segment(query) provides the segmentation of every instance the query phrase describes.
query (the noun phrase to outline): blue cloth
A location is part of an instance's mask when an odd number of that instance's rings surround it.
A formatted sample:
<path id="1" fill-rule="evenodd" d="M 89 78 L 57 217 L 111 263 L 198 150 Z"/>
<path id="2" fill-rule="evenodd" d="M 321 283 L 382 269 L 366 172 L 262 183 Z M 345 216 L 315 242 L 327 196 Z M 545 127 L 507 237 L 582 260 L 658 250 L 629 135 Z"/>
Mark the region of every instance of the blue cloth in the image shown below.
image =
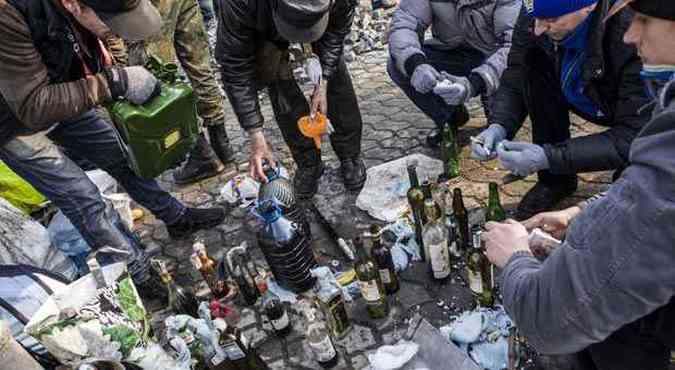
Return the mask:
<path id="1" fill-rule="evenodd" d="M 584 85 L 582 79 L 582 72 L 586 57 L 586 49 L 590 30 L 591 16 L 584 21 L 571 34 L 567 36 L 560 45 L 563 49 L 562 65 L 560 78 L 562 91 L 568 102 L 582 112 L 592 117 L 600 117 L 604 115 L 600 110 L 588 97 L 584 95 Z"/>
<path id="2" fill-rule="evenodd" d="M 136 275 L 134 266 L 140 266 L 143 274 L 147 269 L 145 261 L 147 256 L 141 248 L 138 239 L 122 222 L 118 214 L 111 205 L 104 201 L 96 185 L 86 176 L 85 172 L 66 156 L 58 146 L 62 147 L 77 156 L 88 160 L 117 180 L 135 201 L 148 209 L 158 218 L 168 224 L 176 222 L 185 211 L 185 207 L 167 192 L 161 189 L 156 181 L 143 179 L 134 174 L 127 162 L 112 127 L 100 118 L 91 110 L 78 117 L 60 122 L 53 130 L 29 136 L 16 137 L 0 147 L 0 159 L 54 203 L 67 217 L 92 249 L 97 249 L 108 246 L 129 251 L 131 255 L 129 268 L 136 281 L 142 281 L 140 275 Z"/>
<path id="3" fill-rule="evenodd" d="M 554 18 L 577 11 L 590 5 L 595 4 L 598 0 L 533 0 L 531 15 L 536 18 Z"/>
<path id="4" fill-rule="evenodd" d="M 653 99 L 658 99 L 658 92 L 669 82 L 675 78 L 675 65 L 656 66 L 644 65 L 640 75 L 645 84 L 648 95 Z"/>

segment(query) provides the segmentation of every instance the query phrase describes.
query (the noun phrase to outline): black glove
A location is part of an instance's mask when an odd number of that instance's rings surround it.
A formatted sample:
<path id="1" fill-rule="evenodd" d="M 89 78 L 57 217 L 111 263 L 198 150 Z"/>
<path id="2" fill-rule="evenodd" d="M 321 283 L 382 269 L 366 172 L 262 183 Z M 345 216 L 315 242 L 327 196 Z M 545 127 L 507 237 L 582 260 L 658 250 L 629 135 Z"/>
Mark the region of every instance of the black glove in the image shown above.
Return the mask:
<path id="1" fill-rule="evenodd" d="M 207 126 L 207 129 L 211 145 L 214 151 L 222 163 L 225 164 L 234 161 L 234 154 L 227 135 L 226 129 L 224 124 L 219 124 L 217 125 L 211 125 Z"/>
<path id="2" fill-rule="evenodd" d="M 130 102 L 137 105 L 141 105 L 152 99 L 161 93 L 161 85 L 155 76 L 151 74 L 148 70 L 141 66 L 121 67 L 115 66 L 104 70 L 104 75 L 106 76 L 111 95 L 115 100 L 126 99 Z"/>

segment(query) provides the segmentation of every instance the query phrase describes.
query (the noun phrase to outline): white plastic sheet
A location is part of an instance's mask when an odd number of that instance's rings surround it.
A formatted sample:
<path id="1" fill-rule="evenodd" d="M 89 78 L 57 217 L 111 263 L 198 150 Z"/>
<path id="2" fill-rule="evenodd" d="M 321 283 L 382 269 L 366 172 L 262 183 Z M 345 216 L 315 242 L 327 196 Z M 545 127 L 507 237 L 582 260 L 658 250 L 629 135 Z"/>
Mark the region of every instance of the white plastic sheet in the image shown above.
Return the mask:
<path id="1" fill-rule="evenodd" d="M 435 181 L 443 171 L 442 166 L 442 161 L 419 154 L 413 154 L 408 156 L 367 169 L 368 178 L 364 187 L 356 200 L 356 206 L 365 211 L 375 218 L 387 222 L 394 222 L 404 214 L 409 208 L 406 195 L 410 185 L 406 166 L 413 164 L 417 165 L 417 172 L 420 183 L 427 179 Z"/>

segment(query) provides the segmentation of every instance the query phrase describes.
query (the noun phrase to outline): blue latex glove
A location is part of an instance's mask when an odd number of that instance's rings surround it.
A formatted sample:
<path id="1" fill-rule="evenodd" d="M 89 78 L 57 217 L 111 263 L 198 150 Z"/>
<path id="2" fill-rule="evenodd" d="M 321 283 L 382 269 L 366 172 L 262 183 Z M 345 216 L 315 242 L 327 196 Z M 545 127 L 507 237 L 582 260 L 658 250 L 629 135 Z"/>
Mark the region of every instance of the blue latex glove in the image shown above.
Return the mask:
<path id="1" fill-rule="evenodd" d="M 505 139 L 507 134 L 505 129 L 500 124 L 491 124 L 487 129 L 483 131 L 475 138 L 482 142 L 482 144 L 478 142 L 472 142 L 471 145 L 472 152 L 471 157 L 482 161 L 486 161 L 495 158 L 497 154 L 496 146 Z"/>
<path id="2" fill-rule="evenodd" d="M 497 147 L 497 151 L 499 159 L 503 167 L 512 173 L 519 176 L 527 176 L 540 170 L 549 169 L 548 159 L 543 148 L 539 145 L 522 142 L 502 141 Z"/>
<path id="3" fill-rule="evenodd" d="M 448 74 L 448 73 L 442 71 L 441 76 L 444 80 L 440 82 L 433 89 L 434 93 L 442 97 L 446 104 L 453 106 L 463 104 L 473 96 L 473 87 L 469 80 L 465 77 L 460 77 Z"/>
<path id="4" fill-rule="evenodd" d="M 307 75 L 310 80 L 312 85 L 317 86 L 321 82 L 322 76 L 322 67 L 318 57 L 314 56 L 305 59 L 303 66 Z"/>
<path id="5" fill-rule="evenodd" d="M 441 78 L 440 74 L 435 68 L 428 64 L 422 64 L 416 67 L 411 77 L 411 84 L 416 91 L 422 94 L 425 94 L 431 92 Z"/>

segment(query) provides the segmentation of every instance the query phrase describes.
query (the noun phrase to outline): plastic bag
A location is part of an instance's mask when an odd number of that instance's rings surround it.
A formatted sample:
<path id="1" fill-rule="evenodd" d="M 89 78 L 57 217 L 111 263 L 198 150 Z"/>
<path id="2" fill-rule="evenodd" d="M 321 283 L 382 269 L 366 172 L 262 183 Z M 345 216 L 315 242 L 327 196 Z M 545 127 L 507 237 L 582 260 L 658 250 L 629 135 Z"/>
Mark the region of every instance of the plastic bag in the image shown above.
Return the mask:
<path id="1" fill-rule="evenodd" d="M 75 266 L 71 260 L 63 253 L 52 245 L 47 230 L 39 223 L 27 216 L 4 199 L 0 198 L 0 264 L 24 264 L 59 273 L 68 279 L 73 279 L 77 274 Z"/>
<path id="2" fill-rule="evenodd" d="M 29 214 L 41 208 L 47 203 L 47 199 L 31 185 L 11 170 L 4 162 L 0 161 L 0 196 L 16 207 L 24 213 Z"/>

